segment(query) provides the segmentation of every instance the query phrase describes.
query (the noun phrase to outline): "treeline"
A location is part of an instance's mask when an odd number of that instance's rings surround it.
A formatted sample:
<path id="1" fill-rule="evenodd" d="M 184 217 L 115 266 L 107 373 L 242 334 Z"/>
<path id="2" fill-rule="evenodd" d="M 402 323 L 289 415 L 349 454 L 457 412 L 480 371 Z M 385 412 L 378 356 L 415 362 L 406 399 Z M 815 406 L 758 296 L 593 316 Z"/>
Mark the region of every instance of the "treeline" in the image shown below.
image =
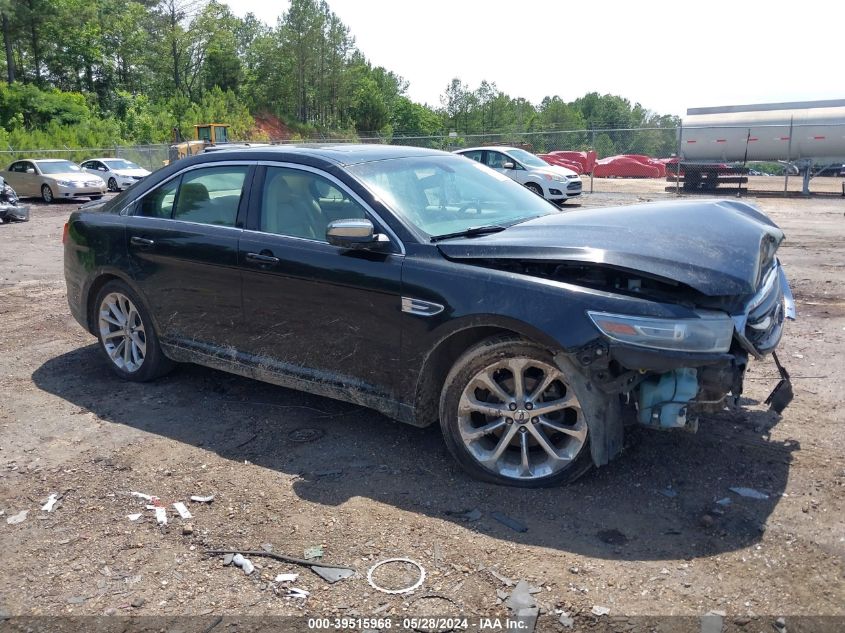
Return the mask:
<path id="1" fill-rule="evenodd" d="M 557 130 L 596 130 L 579 139 L 579 145 L 601 145 L 602 154 L 631 150 L 631 141 L 600 132 L 606 128 L 659 127 L 667 130 L 648 142 L 649 153 L 671 152 L 676 118 L 657 115 L 618 96 L 591 94 L 568 102 L 555 95 L 537 104 L 505 94 L 486 81 L 474 90 L 458 79 L 451 80 L 437 105 L 417 104 L 407 97 L 408 82 L 386 68 L 373 65 L 356 46 L 351 32 L 324 0 L 294 0 L 273 27 L 248 14 L 241 19 L 218 0 L 0 0 L 6 73 L 7 82 L 0 84 L 0 145 L 18 149 L 168 142 L 174 127 L 189 137 L 193 123 L 224 122 L 231 124 L 232 138 L 263 138 L 252 117 L 273 114 L 301 138 L 351 138 L 375 135 L 391 140 L 415 136 L 535 133 Z M 552 137 L 533 136 L 541 146 L 552 142 Z"/>

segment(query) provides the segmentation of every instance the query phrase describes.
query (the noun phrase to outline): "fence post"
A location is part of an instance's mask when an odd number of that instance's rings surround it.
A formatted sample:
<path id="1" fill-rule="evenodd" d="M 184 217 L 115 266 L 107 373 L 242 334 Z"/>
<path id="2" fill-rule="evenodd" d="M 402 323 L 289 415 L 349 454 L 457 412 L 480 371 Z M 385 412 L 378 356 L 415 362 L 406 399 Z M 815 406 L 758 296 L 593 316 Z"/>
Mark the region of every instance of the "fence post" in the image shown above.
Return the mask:
<path id="1" fill-rule="evenodd" d="M 789 135 L 787 157 L 785 168 L 785 172 L 784 193 L 786 194 L 788 191 L 788 186 L 789 174 L 791 163 L 791 149 L 793 133 L 793 129 L 794 117 L 790 117 L 790 122 Z"/>
<path id="2" fill-rule="evenodd" d="M 681 156 L 683 137 L 683 121 L 681 120 L 679 124 L 678 137 L 677 163 L 676 166 L 676 196 L 680 196 L 680 178 L 681 160 Z"/>

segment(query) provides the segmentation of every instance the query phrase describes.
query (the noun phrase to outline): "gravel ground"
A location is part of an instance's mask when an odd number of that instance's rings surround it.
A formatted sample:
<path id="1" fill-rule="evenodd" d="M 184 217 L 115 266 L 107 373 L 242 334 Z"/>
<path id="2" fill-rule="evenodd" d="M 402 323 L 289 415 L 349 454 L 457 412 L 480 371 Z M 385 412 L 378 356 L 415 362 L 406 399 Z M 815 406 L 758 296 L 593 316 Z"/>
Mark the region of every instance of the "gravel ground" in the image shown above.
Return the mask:
<path id="1" fill-rule="evenodd" d="M 437 430 L 403 426 L 365 409 L 194 366 L 184 366 L 158 382 L 142 385 L 121 382 L 108 371 L 91 337 L 69 317 L 62 275 L 61 227 L 75 205 L 33 203 L 30 223 L 0 225 L 0 375 L 3 381 L 0 420 L 0 626 L 4 615 L 291 615 L 348 616 L 468 613 L 503 617 L 511 613 L 502 602 L 518 579 L 538 588 L 539 630 L 562 630 L 560 610 L 572 615 L 577 629 L 610 623 L 610 630 L 634 630 L 632 616 L 725 614 L 725 627 L 768 632 L 778 616 L 845 615 L 845 471 L 842 392 L 845 351 L 845 203 L 839 198 L 788 200 L 762 198 L 757 202 L 788 234 L 780 253 L 793 285 L 800 319 L 789 325 L 780 354 L 794 378 L 796 399 L 779 420 L 761 404 L 777 380 L 772 361 L 750 365 L 744 409 L 705 417 L 697 434 L 637 433 L 617 460 L 568 487 L 529 492 L 470 481 L 448 457 Z M 256 571 L 249 576 L 203 551 L 208 548 L 272 551 L 298 557 L 320 544 L 325 560 L 355 567 L 357 576 L 331 585 L 305 568 L 254 556 Z M 381 594 L 368 585 L 365 573 L 376 561 L 393 557 L 411 557 L 427 569 L 423 586 L 411 596 Z M 628 193 L 621 191 L 585 196 L 579 206 L 629 203 L 664 195 Z M 133 490 L 156 496 L 169 507 L 168 526 L 160 526 Z M 306 600 L 286 597 L 287 585 L 271 582 L 282 572 L 299 572 L 295 585 L 311 592 Z M 413 570 L 394 565 L 375 576 L 383 584 L 414 582 Z M 527 526 L 527 532 L 515 532 L 492 517 L 499 511 Z M 728 490 L 738 485 L 764 492 L 766 499 L 744 498 Z M 184 500 L 194 518 L 182 520 L 168 504 Z M 60 497 L 51 513 L 40 509 L 52 492 Z M 189 502 L 190 495 L 212 495 L 213 503 Z M 431 593 L 443 594 L 457 606 L 436 598 L 416 599 Z M 610 609 L 607 617 L 592 614 L 596 605 Z"/>

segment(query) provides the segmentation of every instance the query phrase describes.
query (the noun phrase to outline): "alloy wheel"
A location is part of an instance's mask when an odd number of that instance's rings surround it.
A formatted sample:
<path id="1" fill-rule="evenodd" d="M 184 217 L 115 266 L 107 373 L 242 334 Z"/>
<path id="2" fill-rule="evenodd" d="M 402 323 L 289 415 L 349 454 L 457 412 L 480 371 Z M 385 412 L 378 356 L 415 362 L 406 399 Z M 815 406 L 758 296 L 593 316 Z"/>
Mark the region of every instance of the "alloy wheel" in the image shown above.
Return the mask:
<path id="1" fill-rule="evenodd" d="M 550 476 L 571 464 L 586 444 L 588 429 L 579 401 L 560 370 L 545 362 L 526 357 L 502 359 L 486 367 L 469 380 L 461 395 L 458 406 L 458 432 L 467 450 L 479 464 L 491 472 L 510 479 L 527 480 Z"/>
<path id="2" fill-rule="evenodd" d="M 145 359 L 147 347 L 147 341 L 145 326 L 135 305 L 126 295 L 118 292 L 112 292 L 104 297 L 100 306 L 98 320 L 99 331 L 102 344 L 109 358 L 118 368 L 130 373 L 135 372 L 140 369 Z"/>

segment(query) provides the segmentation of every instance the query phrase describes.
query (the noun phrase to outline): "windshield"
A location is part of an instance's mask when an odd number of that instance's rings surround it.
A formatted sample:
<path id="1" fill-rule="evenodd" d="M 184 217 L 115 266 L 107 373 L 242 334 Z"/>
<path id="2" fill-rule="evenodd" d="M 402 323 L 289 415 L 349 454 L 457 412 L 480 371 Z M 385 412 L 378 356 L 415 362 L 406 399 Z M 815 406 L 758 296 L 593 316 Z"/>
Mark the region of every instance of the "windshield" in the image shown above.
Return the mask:
<path id="1" fill-rule="evenodd" d="M 550 165 L 533 154 L 521 149 L 511 149 L 507 151 L 509 155 L 518 160 L 525 165 L 536 167 L 547 167 Z"/>
<path id="2" fill-rule="evenodd" d="M 527 189 L 508 178 L 474 161 L 458 156 L 433 156 L 422 158 L 403 158 L 369 162 L 351 166 L 347 168 L 397 214 L 429 236 L 434 236 L 463 231 L 473 227 L 493 225 L 510 225 L 528 219 L 558 212 L 557 208 Z"/>
<path id="3" fill-rule="evenodd" d="M 43 162 L 39 161 L 38 166 L 43 174 L 55 174 L 73 172 L 80 172 L 81 170 L 79 166 L 72 162 L 68 161 L 55 161 Z"/>
<path id="4" fill-rule="evenodd" d="M 138 165 L 130 161 L 123 159 L 110 159 L 101 161 L 104 163 L 112 170 L 118 170 L 141 169 Z"/>

